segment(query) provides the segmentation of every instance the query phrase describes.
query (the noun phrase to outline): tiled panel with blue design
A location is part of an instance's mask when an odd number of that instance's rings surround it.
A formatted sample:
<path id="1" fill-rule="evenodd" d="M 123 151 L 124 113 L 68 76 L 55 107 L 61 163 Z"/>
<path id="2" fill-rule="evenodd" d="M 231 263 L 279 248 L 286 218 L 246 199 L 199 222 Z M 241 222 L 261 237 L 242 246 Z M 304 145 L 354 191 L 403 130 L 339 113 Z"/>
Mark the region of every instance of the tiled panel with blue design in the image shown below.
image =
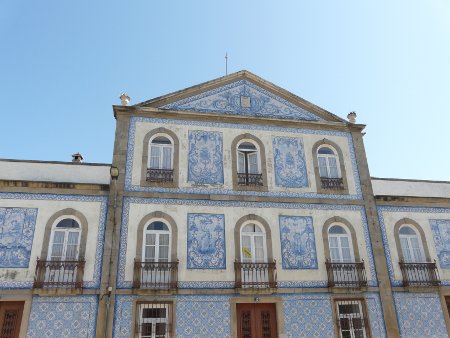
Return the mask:
<path id="1" fill-rule="evenodd" d="M 306 164 L 304 156 L 303 142 L 300 138 L 278 137 L 274 137 L 273 140 L 274 165 L 275 173 L 275 184 L 278 186 L 292 188 L 301 188 L 308 187 L 308 180 Z"/>
<path id="2" fill-rule="evenodd" d="M 366 295 L 366 300 L 367 310 L 369 317 L 369 323 L 371 331 L 371 336 L 373 337 L 382 338 L 386 337 L 386 332 L 381 304 L 381 302 L 378 294 L 373 293 Z"/>
<path id="3" fill-rule="evenodd" d="M 319 117 L 298 106 L 294 105 L 288 101 L 262 88 L 247 80 L 239 80 L 223 86 L 177 101 L 159 107 L 164 109 L 203 112 L 208 112 L 248 116 L 256 116 L 286 119 L 311 120 L 314 121 L 321 120 Z"/>
<path id="4" fill-rule="evenodd" d="M 223 184 L 224 180 L 223 167 L 223 154 L 222 133 L 216 132 L 200 131 L 189 131 L 188 174 L 188 181 L 197 184 Z"/>
<path id="5" fill-rule="evenodd" d="M 280 236 L 282 256 L 282 265 L 283 269 L 317 269 L 317 259 L 313 223 L 312 217 L 302 216 L 279 216 L 280 228 Z"/>
<path id="6" fill-rule="evenodd" d="M 75 297 L 34 297 L 33 300 L 29 320 L 27 338 L 34 338 L 55 337 L 62 338 L 88 338 L 95 337 L 96 319 L 98 303 L 98 296 L 90 295 L 79 295 Z"/>
<path id="7" fill-rule="evenodd" d="M 286 337 L 288 338 L 311 337 L 334 337 L 335 333 L 330 295 L 326 294 L 305 294 L 303 295 L 285 295 L 283 298 L 283 307 Z"/>
<path id="8" fill-rule="evenodd" d="M 441 338 L 448 337 L 448 334 L 445 322 L 439 295 L 435 293 L 422 293 L 394 292 L 394 298 L 401 337 L 416 338 L 428 337 L 429 338 Z"/>
<path id="9" fill-rule="evenodd" d="M 188 230 L 187 239 L 187 269 L 226 269 L 225 240 L 225 216 L 222 214 L 193 214 L 189 213 L 187 217 L 187 226 Z"/>
<path id="10" fill-rule="evenodd" d="M 37 209 L 33 208 L 0 208 L 0 268 L 27 268 L 29 264 L 37 215 Z"/>
<path id="11" fill-rule="evenodd" d="M 450 269 L 450 220 L 430 220 L 431 229 L 432 231 L 439 262 L 439 266 L 443 269 Z"/>

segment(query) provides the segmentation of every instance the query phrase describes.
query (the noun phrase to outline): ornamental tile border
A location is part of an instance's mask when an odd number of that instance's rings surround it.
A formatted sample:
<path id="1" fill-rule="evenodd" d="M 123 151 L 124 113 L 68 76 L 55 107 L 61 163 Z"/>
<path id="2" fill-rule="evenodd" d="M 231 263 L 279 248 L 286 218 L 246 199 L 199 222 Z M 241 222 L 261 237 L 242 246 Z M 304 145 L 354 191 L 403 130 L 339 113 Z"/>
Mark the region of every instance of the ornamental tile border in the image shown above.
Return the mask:
<path id="1" fill-rule="evenodd" d="M 74 201 L 89 202 L 101 202 L 98 231 L 96 252 L 95 256 L 93 281 L 83 281 L 83 288 L 89 289 L 98 288 L 100 285 L 100 281 L 102 265 L 104 241 L 108 200 L 108 196 L 94 196 L 80 195 L 58 194 L 45 194 L 23 193 L 0 193 L 0 199 L 36 200 Z M 31 289 L 34 281 L 19 281 L 17 282 L 0 282 L 0 289 Z"/>
<path id="2" fill-rule="evenodd" d="M 211 206 L 239 207 L 266 208 L 295 209 L 332 210 L 344 210 L 359 211 L 361 216 L 361 222 L 363 226 L 365 240 L 368 260 L 367 265 L 370 271 L 371 279 L 367 281 L 369 286 L 377 286 L 376 276 L 371 243 L 370 240 L 366 215 L 363 207 L 355 205 L 332 205 L 289 203 L 255 202 L 233 201 L 188 200 L 153 198 L 149 199 L 137 197 L 124 197 L 119 248 L 119 262 L 117 278 L 117 288 L 122 289 L 128 289 L 132 287 L 132 281 L 125 281 L 125 273 L 127 244 L 129 213 L 130 204 L 149 204 L 172 205 Z M 234 288 L 234 281 L 202 282 L 187 282 L 179 281 L 180 288 L 210 289 L 215 288 L 221 289 Z M 286 281 L 278 282 L 279 287 L 293 288 L 304 287 L 312 288 L 317 287 L 327 287 L 327 281 Z"/>
<path id="3" fill-rule="evenodd" d="M 389 275 L 392 286 L 403 286 L 403 280 L 394 279 L 394 274 L 393 263 L 388 242 L 387 236 L 387 232 L 383 214 L 383 212 L 405 212 L 428 213 L 434 214 L 445 213 L 450 213 L 450 208 L 441 208 L 419 207 L 378 206 L 377 209 L 378 217 L 382 234 L 382 238 L 384 250 L 388 267 Z M 441 286 L 450 286 L 450 280 L 441 280 Z"/>
<path id="4" fill-rule="evenodd" d="M 313 130 L 301 128 L 287 128 L 271 126 L 247 125 L 241 124 L 195 121 L 185 121 L 169 119 L 139 117 L 133 116 L 130 119 L 125 175 L 125 191 L 138 192 L 157 192 L 170 193 L 193 194 L 219 194 L 244 196 L 293 197 L 316 198 L 332 199 L 351 200 L 361 199 L 362 195 L 359 176 L 351 133 L 337 131 L 317 130 Z M 300 134 L 309 134 L 324 135 L 346 137 L 347 139 L 356 191 L 356 195 L 330 194 L 320 194 L 312 192 L 269 192 L 247 191 L 236 191 L 231 189 L 219 188 L 188 187 L 180 188 L 144 187 L 132 184 L 132 170 L 134 158 L 134 150 L 136 126 L 137 122 L 183 125 L 198 127 L 226 128 L 246 130 L 259 130 L 283 132 L 288 132 Z"/>
<path id="5" fill-rule="evenodd" d="M 98 297 L 95 295 L 80 295 L 76 297 L 41 297 L 37 296 L 33 297 L 32 302 L 27 337 L 32 338 L 34 337 L 39 338 L 45 334 L 45 337 L 55 336 L 53 330 L 57 330 L 59 333 L 58 337 L 74 338 L 74 330 L 80 335 L 76 337 L 95 337 L 98 307 Z M 74 307 L 78 308 L 82 323 L 79 321 L 75 324 L 72 317 L 73 312 L 62 311 L 61 309 L 66 307 L 65 303 L 74 304 Z M 46 311 L 32 311 L 41 304 Z M 48 303 L 56 305 L 57 309 L 49 309 Z M 89 306 L 88 312 L 83 310 L 83 303 Z M 85 317 L 89 313 L 89 321 L 87 322 Z M 39 318 L 39 316 L 45 316 L 45 318 Z M 67 314 L 69 318 L 63 317 Z M 54 310 L 52 313 L 50 310 Z"/>

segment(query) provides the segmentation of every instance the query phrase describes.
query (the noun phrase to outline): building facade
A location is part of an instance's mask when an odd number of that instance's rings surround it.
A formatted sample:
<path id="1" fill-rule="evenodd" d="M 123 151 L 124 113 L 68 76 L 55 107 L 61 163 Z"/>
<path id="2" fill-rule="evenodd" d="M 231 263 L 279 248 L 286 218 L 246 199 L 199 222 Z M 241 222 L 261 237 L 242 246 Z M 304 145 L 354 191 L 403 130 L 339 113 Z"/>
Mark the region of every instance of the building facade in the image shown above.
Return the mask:
<path id="1" fill-rule="evenodd" d="M 126 95 L 121 96 L 123 105 L 112 107 L 117 122 L 112 164 L 60 163 L 0 160 L 0 326 L 4 337 L 410 337 L 448 337 L 450 322 L 446 304 L 450 302 L 450 183 L 370 178 L 363 141 L 363 125 L 357 124 L 352 114 L 344 120 L 246 71 L 242 71 L 194 87 L 131 106 Z"/>

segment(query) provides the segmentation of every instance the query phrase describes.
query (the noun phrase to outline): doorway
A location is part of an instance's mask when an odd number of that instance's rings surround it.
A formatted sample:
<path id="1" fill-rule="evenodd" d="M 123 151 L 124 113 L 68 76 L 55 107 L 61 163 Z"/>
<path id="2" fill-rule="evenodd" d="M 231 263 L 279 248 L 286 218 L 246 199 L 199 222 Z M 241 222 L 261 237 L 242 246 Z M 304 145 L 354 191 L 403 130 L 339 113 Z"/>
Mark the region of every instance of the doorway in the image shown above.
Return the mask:
<path id="1" fill-rule="evenodd" d="M 237 338 L 277 338 L 276 306 L 275 303 L 239 303 L 237 306 Z"/>
<path id="2" fill-rule="evenodd" d="M 4 301 L 6 302 L 0 302 L 0 337 L 5 338 L 18 338 L 19 336 L 23 310 L 24 306 L 24 302 Z"/>

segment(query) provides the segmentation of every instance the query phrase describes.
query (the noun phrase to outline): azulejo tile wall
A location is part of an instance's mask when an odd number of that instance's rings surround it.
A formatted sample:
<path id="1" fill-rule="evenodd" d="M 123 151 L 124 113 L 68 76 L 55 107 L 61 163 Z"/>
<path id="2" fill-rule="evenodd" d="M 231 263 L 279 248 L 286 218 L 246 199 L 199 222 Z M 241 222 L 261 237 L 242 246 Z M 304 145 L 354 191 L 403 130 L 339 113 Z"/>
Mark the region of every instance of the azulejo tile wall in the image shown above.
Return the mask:
<path id="1" fill-rule="evenodd" d="M 304 157 L 303 143 L 300 138 L 274 137 L 273 140 L 274 165 L 275 171 L 275 184 L 278 186 L 292 188 L 303 188 L 309 186 L 308 181 L 306 163 Z"/>
<path id="2" fill-rule="evenodd" d="M 334 337 L 335 335 L 333 320 L 331 300 L 329 295 L 325 294 L 305 294 L 301 295 L 286 295 L 283 299 L 283 311 L 284 315 L 286 338 L 312 337 Z"/>
<path id="3" fill-rule="evenodd" d="M 79 295 L 75 297 L 44 297 L 34 296 L 29 320 L 27 338 L 52 338 L 56 337 L 65 338 L 88 338 L 95 337 L 96 318 L 98 302 L 97 296 L 93 295 Z"/>
<path id="4" fill-rule="evenodd" d="M 104 241 L 104 236 L 106 223 L 107 205 L 108 198 L 105 196 L 70 195 L 48 194 L 14 193 L 13 193 L 0 193 L 0 199 L 34 200 L 63 201 L 94 202 L 101 202 L 98 224 L 98 232 L 95 255 L 94 270 L 93 279 L 89 281 L 83 281 L 83 288 L 98 288 L 100 284 L 100 274 L 102 266 L 102 262 Z M 28 289 L 32 287 L 33 282 L 31 281 L 0 281 L 0 289 Z"/>
<path id="5" fill-rule="evenodd" d="M 434 293 L 420 293 L 394 292 L 394 299 L 400 331 L 402 337 L 420 338 L 424 337 L 435 338 L 439 338 L 448 337 L 448 334 L 444 318 L 439 295 Z"/>
<path id="6" fill-rule="evenodd" d="M 32 247 L 37 214 L 37 209 L 33 208 L 0 208 L 0 268 L 27 268 L 29 265 L 31 251 Z"/>
<path id="7" fill-rule="evenodd" d="M 173 301 L 176 313 L 176 319 L 175 328 L 177 337 L 190 338 L 201 338 L 208 337 L 221 338 L 230 337 L 230 296 L 226 295 L 217 295 L 211 296 L 200 295 L 196 296 L 192 295 L 179 295 L 175 297 L 153 297 L 145 299 L 139 298 L 140 301 Z M 132 315 L 137 296 L 119 295 L 116 299 L 113 334 L 113 338 L 131 338 L 134 323 Z"/>
<path id="8" fill-rule="evenodd" d="M 125 191 L 150 192 L 161 192 L 199 194 L 220 194 L 246 196 L 292 197 L 318 198 L 348 200 L 362 199 L 362 194 L 352 138 L 350 133 L 337 131 L 296 128 L 288 128 L 284 127 L 243 124 L 226 123 L 199 121 L 191 121 L 167 119 L 139 117 L 131 117 L 130 121 L 127 154 L 125 180 Z M 344 137 L 347 141 L 351 164 L 351 168 L 348 168 L 347 172 L 352 172 L 356 190 L 355 194 L 320 194 L 313 192 L 281 191 L 240 191 L 212 186 L 208 187 L 201 186 L 195 187 L 166 188 L 162 187 L 145 187 L 132 184 L 132 171 L 134 160 L 134 155 L 136 131 L 136 123 L 150 123 L 156 126 L 162 125 L 167 126 L 183 126 L 204 127 L 222 129 L 233 129 L 245 131 L 252 130 L 256 130 L 294 133 L 299 135 L 310 134 L 319 135 L 324 137 L 329 136 Z"/>
<path id="9" fill-rule="evenodd" d="M 197 207 L 198 206 L 214 206 L 234 208 L 246 208 L 261 209 L 274 208 L 290 210 L 296 209 L 311 210 L 341 210 L 358 211 L 360 214 L 361 224 L 364 234 L 364 239 L 366 244 L 367 260 L 366 268 L 370 270 L 370 277 L 368 280 L 368 286 L 377 286 L 377 282 L 375 276 L 375 269 L 366 216 L 363 206 L 351 205 L 309 204 L 295 203 L 252 202 L 240 201 L 223 201 L 201 200 L 187 200 L 175 199 L 153 198 L 125 197 L 122 216 L 119 255 L 119 262 L 117 284 L 117 288 L 131 288 L 132 284 L 131 280 L 125 280 L 126 256 L 130 205 L 133 204 L 151 204 L 169 206 L 184 205 Z M 196 288 L 200 289 L 221 288 L 219 289 L 233 288 L 233 282 L 227 281 L 222 281 L 212 282 L 208 281 L 200 282 L 186 282 L 180 281 L 180 288 Z M 312 288 L 317 287 L 326 287 L 326 281 L 322 280 L 317 280 L 313 281 L 279 281 L 279 287 L 295 288 L 302 287 Z M 158 210 L 157 206 L 154 210 Z"/>
<path id="10" fill-rule="evenodd" d="M 222 214 L 195 214 L 189 213 L 187 217 L 187 265 L 188 269 L 226 269 L 225 243 L 225 216 Z"/>
<path id="11" fill-rule="evenodd" d="M 382 338 L 386 337 L 386 331 L 384 323 L 383 315 L 380 298 L 378 294 L 374 293 L 367 293 L 366 296 L 366 300 L 367 310 L 369 317 L 369 321 L 371 332 L 372 337 Z"/>
<path id="12" fill-rule="evenodd" d="M 314 121 L 321 120 L 319 117 L 258 86 L 247 80 L 239 80 L 223 86 L 159 107 L 165 109 L 204 112 L 212 112 L 224 114 L 231 114 L 247 116 L 255 116 L 274 117 L 284 119 L 313 120 Z"/>
<path id="13" fill-rule="evenodd" d="M 419 213 L 430 214 L 430 219 L 435 218 L 439 214 L 446 214 L 450 213 L 450 208 L 440 208 L 418 207 L 408 207 L 386 206 L 378 206 L 377 209 L 378 217 L 382 234 L 383 245 L 386 257 L 390 279 L 393 286 L 402 286 L 403 282 L 402 280 L 395 279 L 394 273 L 394 269 L 393 264 L 398 264 L 398 262 L 393 262 L 389 246 L 388 237 L 385 221 L 384 213 L 387 212 L 395 213 L 396 212 L 400 212 Z M 450 285 L 450 280 L 441 280 L 441 284 L 446 286 Z"/>
<path id="14" fill-rule="evenodd" d="M 223 167 L 223 156 L 222 133 L 218 132 L 198 131 L 190 131 L 189 134 L 188 170 L 188 181 L 198 184 L 223 184 L 224 180 Z"/>
<path id="15" fill-rule="evenodd" d="M 450 269 L 450 220 L 430 220 L 430 224 L 437 253 L 440 267 L 443 269 Z"/>
<path id="16" fill-rule="evenodd" d="M 316 249 L 312 217 L 296 216 L 279 216 L 280 230 L 280 236 L 282 256 L 282 263 L 283 269 L 317 269 L 317 260 Z"/>

